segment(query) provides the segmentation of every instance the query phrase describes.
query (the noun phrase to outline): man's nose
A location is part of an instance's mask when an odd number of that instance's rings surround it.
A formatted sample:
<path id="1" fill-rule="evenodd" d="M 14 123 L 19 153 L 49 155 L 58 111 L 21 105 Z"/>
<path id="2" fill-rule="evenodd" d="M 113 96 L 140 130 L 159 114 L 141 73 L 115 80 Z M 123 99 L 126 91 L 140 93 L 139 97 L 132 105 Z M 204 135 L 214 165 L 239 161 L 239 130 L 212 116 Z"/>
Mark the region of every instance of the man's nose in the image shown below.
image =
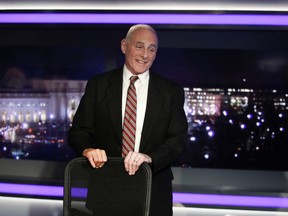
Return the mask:
<path id="1" fill-rule="evenodd" d="M 146 59 L 148 55 L 148 50 L 147 49 L 143 49 L 141 55 L 142 57 Z"/>

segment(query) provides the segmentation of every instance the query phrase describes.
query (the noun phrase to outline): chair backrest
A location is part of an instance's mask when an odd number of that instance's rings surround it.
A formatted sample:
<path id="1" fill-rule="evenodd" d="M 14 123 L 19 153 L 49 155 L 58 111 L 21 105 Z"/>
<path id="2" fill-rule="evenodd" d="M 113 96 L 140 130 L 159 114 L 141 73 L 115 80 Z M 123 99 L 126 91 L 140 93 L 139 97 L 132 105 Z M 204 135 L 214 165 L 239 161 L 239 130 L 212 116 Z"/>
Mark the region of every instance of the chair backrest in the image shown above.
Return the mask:
<path id="1" fill-rule="evenodd" d="M 130 176 L 124 168 L 124 162 L 122 158 L 108 158 L 108 160 L 102 168 L 97 169 L 93 168 L 85 158 L 81 157 L 82 158 L 76 158 L 68 163 L 65 170 L 64 185 L 63 216 L 86 216 L 90 215 L 99 216 L 148 216 L 149 214 L 151 190 L 152 173 L 148 164 L 143 163 L 135 175 Z"/>

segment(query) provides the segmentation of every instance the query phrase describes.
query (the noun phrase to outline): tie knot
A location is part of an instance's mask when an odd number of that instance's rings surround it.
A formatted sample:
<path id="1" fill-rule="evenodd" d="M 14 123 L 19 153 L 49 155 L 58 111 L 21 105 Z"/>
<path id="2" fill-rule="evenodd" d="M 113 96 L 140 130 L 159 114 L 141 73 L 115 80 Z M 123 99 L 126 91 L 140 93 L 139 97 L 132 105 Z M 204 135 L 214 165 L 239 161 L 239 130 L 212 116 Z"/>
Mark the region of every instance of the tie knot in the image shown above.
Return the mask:
<path id="1" fill-rule="evenodd" d="M 130 79 L 130 84 L 134 84 L 138 78 L 138 76 L 131 76 Z"/>

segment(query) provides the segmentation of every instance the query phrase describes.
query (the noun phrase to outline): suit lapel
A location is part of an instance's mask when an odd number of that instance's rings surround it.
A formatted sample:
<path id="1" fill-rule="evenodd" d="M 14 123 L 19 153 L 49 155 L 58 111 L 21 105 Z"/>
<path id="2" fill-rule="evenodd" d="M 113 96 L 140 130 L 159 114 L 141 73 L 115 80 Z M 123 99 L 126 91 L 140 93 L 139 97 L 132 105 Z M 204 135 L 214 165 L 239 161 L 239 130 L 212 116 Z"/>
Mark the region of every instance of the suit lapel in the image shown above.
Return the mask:
<path id="1" fill-rule="evenodd" d="M 156 125 L 157 121 L 157 117 L 161 111 L 162 103 L 163 100 L 161 94 L 161 88 L 159 87 L 159 83 L 154 79 L 156 79 L 151 72 L 150 77 L 148 92 L 147 103 L 145 116 L 144 123 L 142 131 L 141 141 L 140 146 L 140 150 L 142 150 L 144 145 L 146 145 L 149 138 Z"/>
<path id="2" fill-rule="evenodd" d="M 107 89 L 108 107 L 109 111 L 111 115 L 112 125 L 113 123 L 116 134 L 118 140 L 120 145 L 122 142 L 122 109 L 121 111 L 122 103 L 122 82 L 123 78 L 122 74 L 122 70 L 118 70 L 115 74 L 111 76 L 109 88 Z"/>

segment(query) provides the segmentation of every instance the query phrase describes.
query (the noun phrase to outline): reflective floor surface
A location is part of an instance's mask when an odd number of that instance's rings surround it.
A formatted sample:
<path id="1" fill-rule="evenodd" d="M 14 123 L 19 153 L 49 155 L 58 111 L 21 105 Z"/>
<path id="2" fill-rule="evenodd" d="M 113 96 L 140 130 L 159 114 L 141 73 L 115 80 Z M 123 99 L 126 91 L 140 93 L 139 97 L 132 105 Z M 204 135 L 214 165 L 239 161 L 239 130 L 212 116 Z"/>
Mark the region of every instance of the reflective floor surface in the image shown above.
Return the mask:
<path id="1" fill-rule="evenodd" d="M 0 216 L 53 216 L 62 216 L 62 208 L 63 202 L 60 200 L 35 199 L 29 198 L 21 198 L 0 196 Z M 288 212 L 274 211 L 254 211 L 244 210 L 226 209 L 222 209 L 186 207 L 174 206 L 174 216 L 288 216 Z"/>

